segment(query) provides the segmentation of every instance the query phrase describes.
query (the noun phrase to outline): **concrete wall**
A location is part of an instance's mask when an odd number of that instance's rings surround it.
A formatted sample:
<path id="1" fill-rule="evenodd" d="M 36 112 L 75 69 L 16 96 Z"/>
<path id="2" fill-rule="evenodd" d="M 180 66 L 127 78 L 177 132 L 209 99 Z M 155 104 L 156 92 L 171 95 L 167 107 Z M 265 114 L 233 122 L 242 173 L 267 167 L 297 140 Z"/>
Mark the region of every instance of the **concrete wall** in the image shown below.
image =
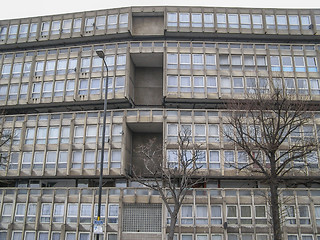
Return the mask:
<path id="1" fill-rule="evenodd" d="M 132 19 L 132 34 L 135 35 L 163 35 L 164 31 L 164 17 L 162 16 L 135 16 Z"/>
<path id="2" fill-rule="evenodd" d="M 137 105 L 161 105 L 162 103 L 163 90 L 162 88 L 163 84 L 162 83 L 163 75 L 162 68 L 150 67 L 151 68 L 137 67 L 135 70 L 135 83 L 134 81 L 135 89 L 134 87 L 135 103 Z"/>

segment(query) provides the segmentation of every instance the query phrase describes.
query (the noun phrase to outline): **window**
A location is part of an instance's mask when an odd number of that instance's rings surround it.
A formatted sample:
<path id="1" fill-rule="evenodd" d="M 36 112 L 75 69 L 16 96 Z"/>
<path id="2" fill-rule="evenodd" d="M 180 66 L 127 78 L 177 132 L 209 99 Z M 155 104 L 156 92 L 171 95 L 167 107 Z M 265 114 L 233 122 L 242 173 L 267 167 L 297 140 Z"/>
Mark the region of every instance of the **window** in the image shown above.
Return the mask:
<path id="1" fill-rule="evenodd" d="M 111 223 L 118 223 L 119 206 L 118 204 L 109 204 L 108 207 L 108 222 Z"/>
<path id="2" fill-rule="evenodd" d="M 226 14 L 217 14 L 217 27 L 220 28 L 224 28 L 228 27 L 226 25 Z"/>
<path id="3" fill-rule="evenodd" d="M 284 206 L 285 212 L 285 216 L 287 224 L 296 224 L 296 220 L 295 207 L 291 205 L 292 206 L 286 205 Z"/>
<path id="4" fill-rule="evenodd" d="M 35 240 L 36 239 L 36 235 L 34 231 L 26 231 L 25 234 L 24 240 Z"/>
<path id="5" fill-rule="evenodd" d="M 220 164 L 220 156 L 219 151 L 211 150 L 210 149 L 209 156 L 209 168 L 212 169 L 220 169 L 221 165 Z"/>
<path id="6" fill-rule="evenodd" d="M 22 63 L 14 63 L 12 69 L 12 77 L 20 77 L 21 75 L 22 67 Z"/>
<path id="7" fill-rule="evenodd" d="M 117 27 L 118 15 L 108 15 L 108 24 L 107 28 L 110 29 L 116 29 Z"/>
<path id="8" fill-rule="evenodd" d="M 101 30 L 105 29 L 106 20 L 106 16 L 97 16 L 96 18 L 96 22 L 95 26 L 97 30 Z"/>
<path id="9" fill-rule="evenodd" d="M 97 126 L 95 125 L 87 125 L 86 130 L 86 137 L 85 142 L 88 143 L 94 143 L 96 142 L 97 130 Z"/>
<path id="10" fill-rule="evenodd" d="M 78 210 L 78 204 L 76 203 L 70 203 L 68 204 L 67 215 L 67 223 L 75 223 L 77 222 Z"/>
<path id="11" fill-rule="evenodd" d="M 214 19 L 213 14 L 209 13 L 205 13 L 203 14 L 204 22 L 204 27 L 213 28 L 214 26 Z"/>
<path id="12" fill-rule="evenodd" d="M 216 56 L 213 54 L 206 54 L 205 57 L 205 68 L 208 70 L 215 70 L 216 68 Z"/>
<path id="13" fill-rule="evenodd" d="M 167 167 L 169 168 L 173 168 L 171 169 L 178 167 L 178 151 L 176 150 L 167 150 Z"/>
<path id="14" fill-rule="evenodd" d="M 246 87 L 247 93 L 253 94 L 256 93 L 257 87 L 257 79 L 255 78 L 246 78 Z"/>
<path id="15" fill-rule="evenodd" d="M 219 125 L 217 124 L 209 124 L 209 142 L 218 142 L 220 141 L 219 134 Z"/>
<path id="16" fill-rule="evenodd" d="M 48 232 L 39 232 L 38 239 L 39 240 L 48 240 L 49 239 L 49 235 Z"/>
<path id="17" fill-rule="evenodd" d="M 59 203 L 55 203 L 54 205 L 53 214 L 53 222 L 56 223 L 63 223 L 64 217 L 64 204 Z"/>
<path id="18" fill-rule="evenodd" d="M 70 127 L 68 126 L 62 126 L 61 128 L 61 132 L 60 143 L 69 143 L 70 131 Z"/>
<path id="19" fill-rule="evenodd" d="M 118 238 L 117 239 L 117 234 L 108 233 L 108 235 L 107 240 L 117 240 Z"/>
<path id="20" fill-rule="evenodd" d="M 206 141 L 206 125 L 202 124 L 196 124 L 194 125 L 195 135 L 195 142 L 202 142 Z"/>
<path id="21" fill-rule="evenodd" d="M 250 29 L 251 27 L 251 22 L 250 15 L 248 14 L 240 14 L 240 16 L 241 28 Z"/>
<path id="22" fill-rule="evenodd" d="M 293 72 L 292 57 L 290 56 L 282 56 L 281 59 L 282 59 L 282 63 L 283 71 L 288 72 Z"/>
<path id="23" fill-rule="evenodd" d="M 79 240 L 89 240 L 90 238 L 90 233 L 86 233 L 80 232 L 79 235 Z"/>
<path id="24" fill-rule="evenodd" d="M 306 72 L 305 62 L 304 61 L 304 57 L 296 57 L 295 55 L 294 59 L 295 63 L 295 71 L 298 72 Z"/>
<path id="25" fill-rule="evenodd" d="M 202 54 L 194 54 L 193 53 L 192 58 L 193 69 L 197 69 L 197 70 L 205 68 L 204 67 L 204 55 Z"/>
<path id="26" fill-rule="evenodd" d="M 168 69 L 177 69 L 178 67 L 178 54 L 172 54 L 168 53 L 167 56 L 167 65 Z"/>
<path id="27" fill-rule="evenodd" d="M 35 37 L 37 33 L 38 24 L 36 23 L 31 23 L 30 26 L 29 36 L 31 37 Z"/>
<path id="28" fill-rule="evenodd" d="M 46 162 L 45 168 L 46 167 L 48 169 L 53 169 L 55 168 L 57 156 L 57 152 L 55 151 L 47 151 Z"/>
<path id="29" fill-rule="evenodd" d="M 216 234 L 212 235 L 211 236 L 211 240 L 222 240 L 222 235 Z"/>
<path id="30" fill-rule="evenodd" d="M 123 76 L 117 76 L 115 79 L 115 87 L 114 91 L 117 92 L 124 92 L 125 81 L 125 77 Z"/>
<path id="31" fill-rule="evenodd" d="M 65 240 L 76 240 L 76 233 L 72 232 L 66 232 Z"/>
<path id="32" fill-rule="evenodd" d="M 11 70 L 12 64 L 3 64 L 2 69 L 2 73 L 1 77 L 4 78 L 9 78 Z"/>
<path id="33" fill-rule="evenodd" d="M 11 39 L 16 39 L 18 30 L 18 25 L 10 25 L 9 29 L 9 33 L 8 38 Z"/>
<path id="34" fill-rule="evenodd" d="M 197 168 L 206 169 L 207 167 L 206 153 L 207 152 L 203 150 L 199 150 L 196 154 L 195 152 L 196 156 L 196 166 Z"/>
<path id="35" fill-rule="evenodd" d="M 32 157 L 32 153 L 30 152 L 23 152 L 22 159 L 22 169 L 30 168 L 31 166 Z"/>
<path id="36" fill-rule="evenodd" d="M 262 206 L 264 205 L 260 206 L 255 206 L 255 223 L 258 224 L 267 224 L 267 223 L 266 206 Z"/>
<path id="37" fill-rule="evenodd" d="M 179 13 L 179 26 L 182 27 L 189 27 L 190 25 L 190 14 L 188 13 Z"/>
<path id="38" fill-rule="evenodd" d="M 17 98 L 19 90 L 19 85 L 17 84 L 11 84 L 9 90 L 9 95 L 8 100 L 17 100 Z M 4 89 L 3 86 L 0 86 L 0 99 L 3 100 L 6 98 L 6 91 L 7 93 L 6 88 L 7 87 L 6 85 Z"/>
<path id="39" fill-rule="evenodd" d="M 61 236 L 60 232 L 52 232 L 51 236 L 51 240 L 60 240 L 60 234 Z"/>
<path id="40" fill-rule="evenodd" d="M 81 28 L 82 19 L 80 18 L 76 18 L 78 19 L 74 19 L 73 24 L 73 32 L 80 32 Z"/>
<path id="41" fill-rule="evenodd" d="M 315 15 L 315 19 L 316 29 L 319 30 L 320 30 L 320 15 Z"/>
<path id="42" fill-rule="evenodd" d="M 44 67 L 44 61 L 37 61 L 36 63 L 35 72 L 35 76 L 41 76 L 43 75 Z"/>
<path id="43" fill-rule="evenodd" d="M 228 14 L 228 18 L 229 28 L 239 28 L 239 22 L 238 15 L 236 14 Z"/>
<path id="44" fill-rule="evenodd" d="M 280 68 L 280 61 L 279 56 L 270 56 L 271 66 L 271 70 L 274 71 L 278 71 L 282 70 Z"/>
<path id="45" fill-rule="evenodd" d="M 47 131 L 47 127 L 38 127 L 37 130 L 37 136 L 36 143 L 39 144 L 45 144 L 46 142 Z"/>
<path id="46" fill-rule="evenodd" d="M 128 26 L 128 14 L 126 13 L 122 13 L 124 14 L 120 14 L 119 17 L 119 28 L 127 28 Z"/>
<path id="47" fill-rule="evenodd" d="M 243 224 L 252 224 L 252 217 L 251 210 L 251 206 L 240 206 L 240 223 Z"/>
<path id="48" fill-rule="evenodd" d="M 80 211 L 80 223 L 91 223 L 91 218 L 92 204 L 81 204 Z"/>
<path id="49" fill-rule="evenodd" d="M 67 80 L 66 85 L 66 96 L 73 96 L 74 94 L 75 85 L 75 81 L 73 80 Z"/>
<path id="50" fill-rule="evenodd" d="M 306 57 L 306 59 L 309 73 L 310 72 L 317 72 L 317 66 L 316 57 Z"/>
<path id="51" fill-rule="evenodd" d="M 42 203 L 41 208 L 40 222 L 43 223 L 49 223 L 50 221 L 51 207 L 51 203 Z"/>
<path id="52" fill-rule="evenodd" d="M 253 28 L 256 29 L 262 29 L 262 16 L 260 15 L 252 15 Z"/>
<path id="53" fill-rule="evenodd" d="M 85 31 L 89 32 L 92 31 L 93 31 L 95 23 L 94 22 L 95 18 L 94 20 L 94 17 L 87 17 L 85 20 Z"/>
<path id="54" fill-rule="evenodd" d="M 104 220 L 105 218 L 106 205 L 105 204 L 101 204 L 100 217 L 101 220 Z M 96 219 L 98 215 L 98 204 L 95 204 L 94 207 L 94 218 Z"/>
<path id="55" fill-rule="evenodd" d="M 214 225 L 221 225 L 222 223 L 222 206 L 220 205 L 212 205 L 211 208 L 211 224 Z"/>
<path id="56" fill-rule="evenodd" d="M 33 167 L 35 170 L 40 169 L 44 168 L 43 167 L 44 157 L 44 151 L 35 151 L 34 154 L 34 158 Z"/>
<path id="57" fill-rule="evenodd" d="M 7 26 L 0 26 L 0 38 L 1 40 L 5 40 L 6 39 L 7 31 L 8 30 Z"/>
<path id="58" fill-rule="evenodd" d="M 230 224 L 236 224 L 238 223 L 237 216 L 237 206 L 231 205 L 227 205 L 227 223 Z"/>
<path id="59" fill-rule="evenodd" d="M 242 93 L 244 92 L 244 88 L 243 79 L 242 77 L 234 77 L 233 80 L 233 92 L 236 93 Z"/>
<path id="60" fill-rule="evenodd" d="M 33 144 L 34 141 L 35 129 L 34 127 L 29 127 L 31 128 L 27 128 L 26 131 L 25 140 L 25 144 Z"/>
<path id="61" fill-rule="evenodd" d="M 194 224 L 193 223 L 193 216 L 192 205 L 182 205 L 181 208 L 181 224 L 188 225 Z"/>
<path id="62" fill-rule="evenodd" d="M 308 88 L 307 79 L 297 79 L 298 85 L 298 93 L 302 95 L 307 95 L 309 91 L 308 92 Z"/>
<path id="63" fill-rule="evenodd" d="M 196 236 L 196 240 L 208 240 L 208 235 L 202 234 L 197 234 Z"/>
<path id="64" fill-rule="evenodd" d="M 41 36 L 48 36 L 49 34 L 50 22 L 42 22 L 41 29 Z"/>
<path id="65" fill-rule="evenodd" d="M 72 142 L 77 143 L 81 143 L 83 142 L 84 130 L 84 126 L 82 125 L 78 126 L 75 126 L 74 133 L 75 131 L 74 136 L 74 141 Z"/>
<path id="66" fill-rule="evenodd" d="M 61 22 L 59 21 L 52 21 L 51 30 L 51 34 L 59 34 L 60 32 L 60 26 Z"/>
<path id="67" fill-rule="evenodd" d="M 220 82 L 220 87 L 221 93 L 231 93 L 231 81 L 230 77 L 221 77 Z"/>
<path id="68" fill-rule="evenodd" d="M 7 97 L 7 92 L 8 86 L 4 85 L 0 85 L 0 100 L 5 100 Z"/>
<path id="69" fill-rule="evenodd" d="M 309 206 L 305 205 L 300 205 L 299 207 L 298 205 L 299 215 L 299 221 L 301 225 L 307 225 L 311 224 L 310 215 Z"/>
<path id="70" fill-rule="evenodd" d="M 242 60 L 241 55 L 231 55 L 231 58 L 232 70 L 241 70 L 242 68 Z"/>
<path id="71" fill-rule="evenodd" d="M 178 55 L 180 56 L 180 69 L 190 69 L 191 67 L 191 54 L 182 54 Z"/>
<path id="72" fill-rule="evenodd" d="M 301 15 L 303 16 L 300 16 L 301 24 L 301 28 L 304 30 L 308 30 L 312 29 L 311 21 L 310 20 L 310 16 L 305 15 Z"/>
<path id="73" fill-rule="evenodd" d="M 76 169 L 80 169 L 81 168 L 82 158 L 82 151 L 78 150 L 77 151 L 73 151 L 72 156 L 72 168 Z"/>
<path id="74" fill-rule="evenodd" d="M 85 151 L 84 162 L 84 168 L 87 169 L 94 169 L 95 163 L 94 165 L 95 161 L 95 151 L 91 151 L 87 150 Z"/>
<path id="75" fill-rule="evenodd" d="M 2 222 L 6 223 L 11 222 L 11 217 L 13 208 L 13 204 L 11 203 L 3 203 L 3 207 L 2 211 L 1 222 Z"/>
<path id="76" fill-rule="evenodd" d="M 12 239 L 10 240 L 22 240 L 22 232 L 20 231 L 13 231 L 12 234 Z"/>
<path id="77" fill-rule="evenodd" d="M 229 69 L 230 64 L 229 60 L 229 56 L 227 55 L 219 55 L 219 61 L 221 70 L 222 69 Z"/>
<path id="78" fill-rule="evenodd" d="M 19 155 L 19 153 L 17 152 L 11 152 L 10 155 L 9 165 L 9 169 L 15 170 L 18 169 Z"/>
<path id="79" fill-rule="evenodd" d="M 117 70 L 124 70 L 126 66 L 126 55 L 117 55 Z"/>
<path id="80" fill-rule="evenodd" d="M 121 150 L 112 150 L 111 153 L 111 166 L 109 167 L 114 168 L 120 168 L 121 166 Z"/>
<path id="81" fill-rule="evenodd" d="M 68 152 L 66 151 L 61 151 L 59 152 L 58 163 L 58 168 L 65 169 L 67 168 Z"/>
<path id="82" fill-rule="evenodd" d="M 215 77 L 207 76 L 206 81 L 207 79 L 207 93 L 217 93 L 217 78 Z"/>
<path id="83" fill-rule="evenodd" d="M 168 23 L 167 22 L 168 27 L 176 27 L 177 25 L 177 13 L 168 13 L 167 16 L 167 21 Z"/>
<path id="84" fill-rule="evenodd" d="M 299 30 L 300 26 L 299 28 L 299 20 L 298 15 L 290 15 L 288 16 L 289 20 L 289 26 L 291 30 Z"/>
<path id="85" fill-rule="evenodd" d="M 15 218 L 15 222 L 23 222 L 24 220 L 26 205 L 25 203 L 17 203 L 16 205 Z"/>
<path id="86" fill-rule="evenodd" d="M 70 33 L 71 31 L 72 20 L 70 19 L 65 19 L 67 20 L 63 20 L 62 23 L 62 28 L 61 32 L 64 33 Z"/>
<path id="87" fill-rule="evenodd" d="M 296 91 L 295 86 L 295 82 L 293 78 L 286 78 L 285 80 L 286 90 L 287 94 L 295 94 Z"/>
<path id="88" fill-rule="evenodd" d="M 288 29 L 287 22 L 287 17 L 284 15 L 276 15 L 277 25 L 279 30 L 283 30 Z"/>

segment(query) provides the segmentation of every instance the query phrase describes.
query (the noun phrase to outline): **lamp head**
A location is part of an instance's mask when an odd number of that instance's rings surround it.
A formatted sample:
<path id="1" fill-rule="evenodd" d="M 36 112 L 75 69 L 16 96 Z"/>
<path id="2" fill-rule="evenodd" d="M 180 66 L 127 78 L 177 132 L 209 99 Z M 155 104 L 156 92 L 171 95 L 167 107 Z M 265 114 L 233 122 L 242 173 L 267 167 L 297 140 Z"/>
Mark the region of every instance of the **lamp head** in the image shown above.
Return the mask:
<path id="1" fill-rule="evenodd" d="M 104 52 L 101 50 L 97 50 L 96 52 L 99 57 L 103 59 L 105 56 Z"/>

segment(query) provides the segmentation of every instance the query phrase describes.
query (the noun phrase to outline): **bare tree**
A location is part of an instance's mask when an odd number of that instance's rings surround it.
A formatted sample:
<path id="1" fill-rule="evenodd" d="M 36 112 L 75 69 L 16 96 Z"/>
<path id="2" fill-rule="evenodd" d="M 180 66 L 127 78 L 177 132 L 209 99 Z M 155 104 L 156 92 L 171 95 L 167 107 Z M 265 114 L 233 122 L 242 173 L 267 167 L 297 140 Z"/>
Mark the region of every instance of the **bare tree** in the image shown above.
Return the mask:
<path id="1" fill-rule="evenodd" d="M 203 182 L 203 178 L 199 176 L 198 171 L 201 167 L 197 162 L 198 159 L 203 158 L 202 153 L 199 149 L 200 146 L 191 142 L 191 132 L 186 130 L 178 134 L 178 149 L 171 152 L 169 157 L 164 161 L 163 156 L 164 149 L 162 146 L 155 148 L 155 139 L 151 139 L 147 144 L 139 146 L 137 150 L 142 157 L 144 163 L 145 171 L 143 171 L 132 166 L 132 175 L 131 180 L 136 181 L 149 188 L 158 191 L 170 215 L 170 225 L 169 229 L 168 240 L 173 240 L 175 227 L 180 209 L 188 190 Z"/>
<path id="2" fill-rule="evenodd" d="M 295 99 L 289 95 L 285 96 L 280 90 L 276 90 L 272 93 L 268 94 L 262 94 L 258 92 L 249 95 L 250 99 L 245 101 L 235 100 L 227 104 L 227 108 L 231 110 L 231 114 L 228 118 L 227 123 L 228 124 L 224 131 L 225 136 L 239 148 L 245 151 L 249 159 L 248 163 L 240 168 L 262 176 L 270 189 L 270 195 L 271 211 L 274 240 L 278 240 L 282 239 L 282 229 L 279 199 L 279 188 L 285 177 L 297 174 L 303 175 L 299 169 L 305 168 L 307 164 L 303 159 L 312 155 L 316 149 L 316 140 L 313 132 L 305 133 L 305 138 L 299 137 L 301 129 L 310 123 L 310 114 L 309 110 L 313 110 L 308 105 L 306 101 Z M 290 135 L 292 140 L 288 141 Z M 265 161 L 262 160 L 264 155 Z"/>
<path id="3" fill-rule="evenodd" d="M 7 129 L 0 129 L 0 166 L 1 168 L 5 168 L 7 167 L 7 163 L 8 157 L 7 153 L 4 149 L 4 148 L 9 142 L 12 138 L 12 136 L 11 132 L 6 130 Z"/>

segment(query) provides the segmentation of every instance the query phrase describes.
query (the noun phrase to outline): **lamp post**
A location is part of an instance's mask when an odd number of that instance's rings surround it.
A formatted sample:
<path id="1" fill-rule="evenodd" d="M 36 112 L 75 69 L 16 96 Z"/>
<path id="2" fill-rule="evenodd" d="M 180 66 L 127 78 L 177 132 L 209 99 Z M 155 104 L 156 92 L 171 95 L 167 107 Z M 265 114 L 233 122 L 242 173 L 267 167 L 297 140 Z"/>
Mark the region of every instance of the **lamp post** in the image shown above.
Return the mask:
<path id="1" fill-rule="evenodd" d="M 104 107 L 103 123 L 102 134 L 102 143 L 101 150 L 100 169 L 99 186 L 99 190 L 98 207 L 97 220 L 100 221 L 101 215 L 101 208 L 102 188 L 103 172 L 104 152 L 105 141 L 106 123 L 106 114 L 107 106 L 108 86 L 108 68 L 107 64 L 105 60 L 105 55 L 103 51 L 101 50 L 97 50 L 96 52 L 98 56 L 102 59 L 107 71 L 106 80 L 105 90 Z M 97 240 L 99 240 L 99 234 L 97 234 L 96 237 Z"/>

